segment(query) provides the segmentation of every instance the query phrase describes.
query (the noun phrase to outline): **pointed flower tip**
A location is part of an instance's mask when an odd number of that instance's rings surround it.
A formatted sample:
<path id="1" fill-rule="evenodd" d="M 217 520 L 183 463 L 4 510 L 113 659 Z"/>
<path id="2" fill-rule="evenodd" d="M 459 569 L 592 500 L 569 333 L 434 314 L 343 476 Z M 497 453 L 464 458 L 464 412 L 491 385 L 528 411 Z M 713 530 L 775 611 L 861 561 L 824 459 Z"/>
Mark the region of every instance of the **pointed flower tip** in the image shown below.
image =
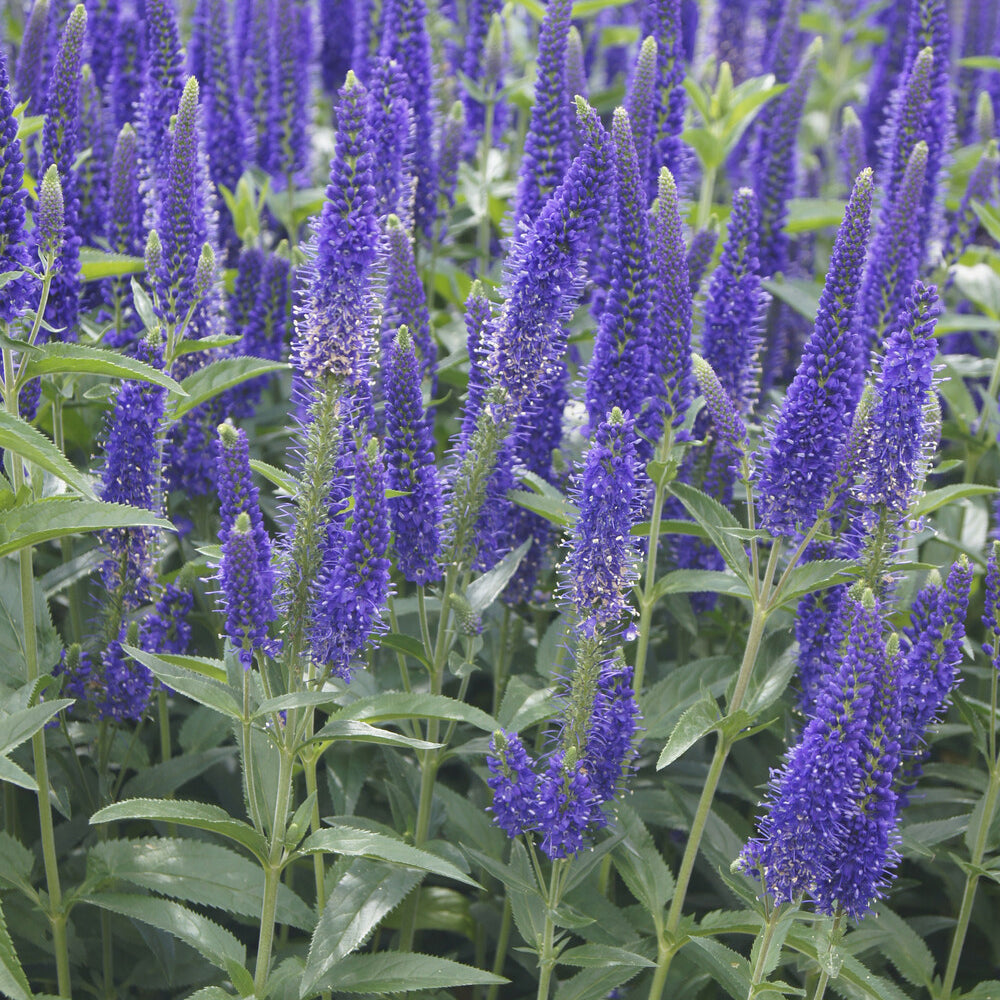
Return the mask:
<path id="1" fill-rule="evenodd" d="M 813 40 L 806 51 L 803 60 L 803 65 L 817 60 L 824 49 L 823 39 L 817 35 Z"/>
<path id="2" fill-rule="evenodd" d="M 252 527 L 249 515 L 246 511 L 241 511 L 236 517 L 233 526 L 233 532 L 240 534 L 248 534 L 252 529 Z"/>
<path id="3" fill-rule="evenodd" d="M 641 46 L 639 58 L 640 62 L 655 61 L 657 54 L 658 48 L 656 40 L 654 36 L 650 35 L 645 38 Z"/>
<path id="4" fill-rule="evenodd" d="M 200 87 L 198 80 L 195 76 L 189 76 L 185 84 L 181 100 L 178 111 L 179 116 L 193 105 L 197 105 L 199 99 Z"/>
<path id="5" fill-rule="evenodd" d="M 895 658 L 899 651 L 900 647 L 900 639 L 898 634 L 894 632 L 889 637 L 885 646 L 886 656 L 890 661 Z"/>
<path id="6" fill-rule="evenodd" d="M 404 324 L 399 327 L 396 337 L 396 344 L 399 349 L 405 351 L 411 351 L 413 346 L 413 340 L 407 325 Z"/>
<path id="7" fill-rule="evenodd" d="M 220 440 L 225 448 L 230 448 L 235 447 L 239 439 L 238 430 L 229 419 L 220 424 L 217 429 Z"/>

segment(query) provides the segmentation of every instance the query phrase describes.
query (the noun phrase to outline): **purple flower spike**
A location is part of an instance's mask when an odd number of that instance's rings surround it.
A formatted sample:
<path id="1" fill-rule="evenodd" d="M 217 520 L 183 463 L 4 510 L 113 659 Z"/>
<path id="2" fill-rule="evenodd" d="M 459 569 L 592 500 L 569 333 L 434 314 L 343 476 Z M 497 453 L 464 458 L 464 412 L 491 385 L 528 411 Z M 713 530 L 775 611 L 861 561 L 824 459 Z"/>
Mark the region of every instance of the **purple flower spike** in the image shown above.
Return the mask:
<path id="1" fill-rule="evenodd" d="M 443 515 L 441 487 L 434 462 L 432 429 L 424 412 L 421 389 L 421 366 L 408 331 L 403 327 L 390 347 L 385 361 L 386 443 L 389 488 L 407 494 L 389 499 L 394 547 L 397 554 L 397 567 L 405 579 L 421 585 L 441 578 L 441 571 L 437 563 L 440 546 L 440 527 Z"/>
<path id="2" fill-rule="evenodd" d="M 79 315 L 81 287 L 79 272 L 79 192 L 74 164 L 79 150 L 80 91 L 83 51 L 86 39 L 87 15 L 81 3 L 75 7 L 66 24 L 53 70 L 46 102 L 47 112 L 42 134 L 42 162 L 45 167 L 57 166 L 62 187 L 64 208 L 64 230 L 63 241 L 51 287 L 46 317 L 47 322 L 58 330 L 60 339 L 76 341 Z"/>
<path id="3" fill-rule="evenodd" d="M 905 513 L 922 478 L 922 467 L 925 460 L 924 447 L 925 408 L 929 400 L 934 380 L 934 361 L 938 348 L 933 335 L 936 320 L 942 310 L 934 285 L 926 286 L 917 280 L 913 285 L 905 310 L 899 318 L 899 328 L 889 336 L 876 388 L 876 397 L 871 416 L 868 448 L 863 460 L 865 477 L 861 495 L 870 506 L 883 506 L 899 514 Z"/>
<path id="4" fill-rule="evenodd" d="M 375 192 L 372 186 L 372 144 L 365 120 L 369 94 L 350 71 L 340 97 L 336 155 L 332 162 L 326 199 L 316 229 L 313 264 L 304 308 L 298 322 L 292 355 L 297 368 L 309 382 L 328 376 L 358 380 L 366 370 L 371 349 L 373 301 L 372 276 L 378 253 L 378 226 L 375 215 Z"/>
<path id="5" fill-rule="evenodd" d="M 409 89 L 406 76 L 397 62 L 384 58 L 377 58 L 370 72 L 369 131 L 372 145 L 372 181 L 377 197 L 377 213 L 381 218 L 394 214 L 406 221 L 406 228 L 412 228 L 413 206 L 412 174 L 415 145 L 415 124 L 409 101 Z"/>
<path id="6" fill-rule="evenodd" d="M 571 96 L 567 93 L 566 74 L 566 57 L 567 37 L 570 25 L 570 0 L 551 0 L 541 26 L 538 47 L 535 99 L 525 140 L 514 210 L 515 234 L 522 223 L 533 223 L 541 212 L 548 198 L 564 180 L 572 156 L 573 130 Z"/>
<path id="7" fill-rule="evenodd" d="M 166 388 L 138 381 L 123 381 L 118 391 L 113 412 L 109 421 L 100 497 L 102 501 L 124 504 L 158 513 L 160 508 L 159 447 L 157 437 L 165 406 Z M 102 541 L 109 554 L 101 569 L 105 586 L 110 590 L 121 590 L 125 608 L 135 608 L 150 599 L 150 588 L 155 577 L 154 555 L 156 528 L 119 528 L 102 533 Z M 159 350 L 142 341 L 138 351 L 139 359 L 158 368 L 163 368 Z"/>
<path id="8" fill-rule="evenodd" d="M 985 593 L 983 623 L 986 630 L 987 641 L 984 645 L 985 652 L 990 658 L 994 668 L 1000 671 L 1000 542 L 994 541 L 990 548 L 985 579 Z"/>
<path id="9" fill-rule="evenodd" d="M 437 214 L 437 163 L 434 152 L 433 84 L 431 62 L 431 47 L 427 26 L 427 12 L 425 0 L 386 0 L 383 6 L 383 31 L 380 50 L 381 57 L 395 60 L 406 75 L 408 86 L 406 97 L 414 118 L 415 151 L 414 170 L 416 179 L 415 220 L 418 232 L 430 237 Z"/>
<path id="10" fill-rule="evenodd" d="M 13 92 L 19 103 L 25 101 L 29 102 L 28 114 L 39 115 L 44 113 L 46 102 L 46 83 L 49 78 L 49 68 L 46 64 L 50 9 L 49 0 L 35 0 L 25 28 L 15 67 Z"/>
<path id="11" fill-rule="evenodd" d="M 705 310 L 705 321 L 701 352 L 714 370 L 726 392 L 740 413 L 749 412 L 757 391 L 757 355 L 761 344 L 760 329 L 767 298 L 761 286 L 758 253 L 758 210 L 756 198 L 752 190 L 743 187 L 734 197 L 728 232 L 717 269 L 713 274 Z"/>
<path id="12" fill-rule="evenodd" d="M 492 738 L 487 759 L 490 776 L 487 782 L 493 793 L 492 810 L 496 824 L 512 838 L 533 828 L 536 821 L 538 779 L 531 758 L 517 733 L 497 731 Z"/>
<path id="13" fill-rule="evenodd" d="M 142 89 L 145 75 L 145 40 L 143 26 L 134 16 L 123 13 L 118 22 L 116 30 L 116 41 L 112 51 L 112 63 L 108 85 L 108 106 L 112 128 L 119 129 L 134 120 L 136 96 Z"/>
<path id="14" fill-rule="evenodd" d="M 643 9 L 640 37 L 654 36 L 656 42 L 657 73 L 654 91 L 651 136 L 652 153 L 648 178 L 649 198 L 655 197 L 660 167 L 666 166 L 678 181 L 683 180 L 688 159 L 687 151 L 680 138 L 684 121 L 686 98 L 683 83 L 685 73 L 681 7 L 681 0 L 648 0 Z"/>
<path id="15" fill-rule="evenodd" d="M 252 481 L 246 433 L 224 423 L 220 427 L 216 454 L 220 470 L 218 478 L 221 524 L 219 534 L 222 550 L 219 576 L 225 611 L 227 635 L 238 650 L 244 668 L 252 666 L 253 650 L 273 653 L 274 645 L 267 640 L 267 628 L 275 617 L 273 601 L 274 574 L 271 565 L 271 545 L 259 507 L 258 492 Z"/>
<path id="16" fill-rule="evenodd" d="M 389 517 L 385 499 L 386 479 L 377 439 L 371 438 L 356 450 L 353 493 L 354 508 L 346 525 L 336 516 L 330 521 L 323 563 L 315 587 L 311 637 L 313 659 L 319 664 L 327 666 L 335 676 L 349 681 L 354 661 L 383 629 L 382 611 L 389 592 Z"/>
<path id="17" fill-rule="evenodd" d="M 29 256 L 25 238 L 25 194 L 22 189 L 24 171 L 20 141 L 17 136 L 18 124 L 14 116 L 14 103 L 10 91 L 5 56 L 0 50 L 0 273 L 19 270 L 29 265 Z M 0 300 L 0 322 L 9 322 L 18 316 L 25 308 L 26 289 L 22 281 L 16 280 L 4 287 Z"/>
<path id="18" fill-rule="evenodd" d="M 620 108 L 615 110 L 612 133 L 616 156 L 615 219 L 616 238 L 611 260 L 611 285 L 595 338 L 594 351 L 587 374 L 586 402 L 590 426 L 595 427 L 604 420 L 612 407 L 618 404 L 633 415 L 643 411 L 650 386 L 648 372 L 660 360 L 655 357 L 650 312 L 651 278 L 649 216 L 627 112 Z M 642 426 L 647 435 L 639 446 L 641 460 L 648 461 L 662 430 L 659 420 L 646 420 Z M 658 418 L 658 407 L 652 410 Z"/>
<path id="19" fill-rule="evenodd" d="M 867 169 L 859 177 L 837 236 L 814 328 L 773 430 L 760 473 L 759 488 L 761 523 L 775 535 L 793 535 L 799 526 L 809 527 L 825 505 L 851 426 L 865 376 L 859 364 L 860 344 L 855 329 L 855 306 L 867 246 L 872 195 L 872 173 Z"/>
<path id="20" fill-rule="evenodd" d="M 650 395 L 662 409 L 662 423 L 678 427 L 684 420 L 694 394 L 691 361 L 692 291 L 676 185 L 668 169 L 664 166 L 660 173 L 657 204 L 653 218 L 652 237 L 653 241 L 654 291 L 652 306 L 653 332 L 660 340 L 653 345 L 650 378 L 652 384 Z"/>
<path id="21" fill-rule="evenodd" d="M 126 655 L 122 647 L 127 640 L 126 627 L 123 623 L 119 636 L 109 643 L 101 658 L 101 676 L 95 703 L 100 719 L 113 719 L 119 721 L 139 721 L 145 712 L 153 687 L 153 675 L 146 667 Z"/>
<path id="22" fill-rule="evenodd" d="M 658 49 L 656 39 L 651 36 L 644 40 L 640 49 L 629 88 L 626 105 L 636 151 L 636 156 L 641 177 L 644 197 L 649 196 L 652 156 L 652 136 Z"/>
<path id="23" fill-rule="evenodd" d="M 705 274 L 712 259 L 719 234 L 715 229 L 711 228 L 693 232 L 687 254 L 687 264 L 689 275 L 691 295 L 696 295 L 699 291 Z"/>
<path id="24" fill-rule="evenodd" d="M 772 772 L 766 814 L 758 823 L 759 837 L 748 842 L 740 858 L 743 869 L 759 878 L 777 904 L 811 895 L 821 912 L 832 913 L 838 905 L 849 906 L 854 916 L 864 912 L 873 899 L 871 878 L 884 872 L 890 857 L 871 852 L 863 858 L 864 870 L 852 864 L 846 873 L 841 870 L 850 849 L 861 847 L 852 827 L 868 789 L 864 754 L 874 735 L 871 728 L 874 703 L 876 720 L 883 718 L 881 709 L 892 682 L 882 633 L 884 620 L 870 591 L 859 601 L 853 594 L 847 598 L 850 629 L 838 668 L 825 687 L 799 744 L 790 751 L 782 768 Z"/>
<path id="25" fill-rule="evenodd" d="M 145 178 L 152 201 L 153 183 L 161 184 L 166 171 L 170 152 L 169 132 L 171 116 L 176 113 L 184 90 L 184 64 L 173 0 L 145 0 L 145 43 L 146 59 L 144 79 L 138 105 L 138 120 L 137 133 L 142 141 Z"/>
<path id="26" fill-rule="evenodd" d="M 188 652 L 192 630 L 188 617 L 193 607 L 194 596 L 190 588 L 167 584 L 156 604 L 155 610 L 146 617 L 142 624 L 140 632 L 140 646 L 148 652 L 182 655 Z"/>
<path id="27" fill-rule="evenodd" d="M 283 184 L 307 174 L 309 165 L 310 79 L 313 57 L 311 5 L 297 0 L 273 0 L 273 33 L 272 37 L 274 68 L 272 103 L 268 120 L 271 145 L 270 172 Z"/>
<path id="28" fill-rule="evenodd" d="M 562 182 L 542 210 L 533 228 L 522 234 L 510 253 L 504 284 L 505 304 L 491 331 L 489 370 L 493 381 L 508 392 L 515 408 L 525 406 L 541 379 L 552 378 L 565 349 L 565 326 L 580 280 L 580 267 L 596 224 L 605 186 L 611 170 L 611 143 L 593 110 L 581 103 L 580 115 L 584 130 L 584 145 Z"/>
<path id="29" fill-rule="evenodd" d="M 586 454 L 576 490 L 580 511 L 574 527 L 562 572 L 564 593 L 575 609 L 585 632 L 590 635 L 595 628 L 613 625 L 633 613 L 627 597 L 638 578 L 638 550 L 630 533 L 636 519 L 636 449 L 634 423 L 616 407 L 598 427 L 592 443 Z"/>

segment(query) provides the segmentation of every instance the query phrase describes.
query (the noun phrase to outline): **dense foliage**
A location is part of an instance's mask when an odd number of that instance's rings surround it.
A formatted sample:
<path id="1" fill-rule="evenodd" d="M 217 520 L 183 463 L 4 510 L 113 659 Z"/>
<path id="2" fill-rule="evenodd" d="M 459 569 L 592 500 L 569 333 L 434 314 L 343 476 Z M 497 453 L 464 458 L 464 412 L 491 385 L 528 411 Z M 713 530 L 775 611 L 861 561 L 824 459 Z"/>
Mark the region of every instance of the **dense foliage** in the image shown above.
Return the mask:
<path id="1" fill-rule="evenodd" d="M 994 108 L 1000 97 L 1000 10 L 992 0 L 549 0 L 84 0 L 8 0 L 0 21 L 0 782 L 0 995 L 308 1000 L 312 997 L 406 993 L 429 1000 L 775 997 L 977 1000 L 1000 996 L 1000 750 L 996 736 L 1000 663 L 1000 164 Z"/>

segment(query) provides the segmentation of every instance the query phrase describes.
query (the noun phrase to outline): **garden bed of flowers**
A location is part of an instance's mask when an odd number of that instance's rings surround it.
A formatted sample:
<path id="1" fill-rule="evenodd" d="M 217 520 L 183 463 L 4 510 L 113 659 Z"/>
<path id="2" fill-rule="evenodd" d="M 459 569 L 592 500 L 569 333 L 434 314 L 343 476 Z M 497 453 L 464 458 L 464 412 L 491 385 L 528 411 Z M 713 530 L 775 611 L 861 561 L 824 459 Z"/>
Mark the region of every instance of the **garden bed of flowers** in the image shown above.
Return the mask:
<path id="1" fill-rule="evenodd" d="M 8 0 L 0 14 L 0 996 L 300 1000 L 356 995 L 472 1000 L 1000 998 L 1000 540 L 1000 153 L 1000 4 L 987 0 L 128 0 Z"/>

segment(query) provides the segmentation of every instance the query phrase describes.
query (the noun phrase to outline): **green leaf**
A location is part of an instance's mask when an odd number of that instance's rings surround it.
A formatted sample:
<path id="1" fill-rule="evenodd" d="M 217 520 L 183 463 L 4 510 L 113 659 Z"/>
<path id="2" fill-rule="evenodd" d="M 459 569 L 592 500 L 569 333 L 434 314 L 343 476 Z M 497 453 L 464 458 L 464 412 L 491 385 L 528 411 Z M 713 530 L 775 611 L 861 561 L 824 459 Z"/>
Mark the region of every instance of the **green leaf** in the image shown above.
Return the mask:
<path id="1" fill-rule="evenodd" d="M 384 648 L 389 648 L 412 657 L 425 666 L 430 668 L 431 664 L 427 656 L 422 642 L 414 637 L 399 633 L 391 632 L 381 636 L 380 645 Z"/>
<path id="2" fill-rule="evenodd" d="M 149 838 L 136 840 L 115 840 L 98 843 L 88 852 L 88 879 L 104 881 L 122 880 L 160 894 L 256 920 L 260 918 L 264 889 L 264 874 L 259 865 L 227 848 L 210 842 L 173 838 Z M 284 884 L 278 889 L 277 918 L 280 923 L 311 931 L 315 921 L 312 910 Z"/>
<path id="3" fill-rule="evenodd" d="M 239 721 L 243 719 L 242 705 L 238 702 L 228 687 L 175 665 L 160 657 L 124 643 L 122 647 L 126 654 L 148 668 L 161 682 L 195 701 L 228 717 Z"/>
<path id="4" fill-rule="evenodd" d="M 661 770 L 677 759 L 704 736 L 718 728 L 721 718 L 717 704 L 713 698 L 707 696 L 686 711 L 678 721 L 657 762 L 657 770 Z"/>
<path id="5" fill-rule="evenodd" d="M 91 500 L 95 499 L 91 479 L 77 470 L 49 438 L 23 420 L 0 409 L 0 447 L 7 449 L 49 472 L 75 489 L 78 493 Z"/>
<path id="6" fill-rule="evenodd" d="M 406 747 L 411 749 L 426 750 L 440 748 L 442 744 L 422 740 L 372 726 L 367 722 L 352 720 L 335 720 L 329 722 L 311 738 L 310 742 L 331 742 L 340 741 L 368 743 L 382 745 Z"/>
<path id="7" fill-rule="evenodd" d="M 802 279 L 766 279 L 761 283 L 765 290 L 775 298 L 787 305 L 800 315 L 811 321 L 815 318 L 818 310 L 821 291 L 815 283 Z"/>
<path id="8" fill-rule="evenodd" d="M 618 819 L 625 832 L 625 839 L 617 845 L 612 856 L 615 866 L 627 888 L 652 916 L 654 921 L 661 920 L 666 906 L 672 899 L 675 887 L 672 873 L 656 847 L 654 840 L 636 812 L 624 803 L 618 806 Z"/>
<path id="9" fill-rule="evenodd" d="M 429 852 L 412 846 L 381 833 L 345 826 L 338 826 L 319 830 L 309 836 L 299 849 L 300 854 L 323 853 L 334 853 L 347 856 L 366 857 L 418 869 L 452 879 L 477 888 L 482 888 L 479 884 L 451 863 Z"/>
<path id="10" fill-rule="evenodd" d="M 299 488 L 298 482 L 293 475 L 284 470 L 257 459 L 250 459 L 250 468 L 273 484 L 280 490 L 289 496 L 297 495 Z"/>
<path id="11" fill-rule="evenodd" d="M 471 583 L 466 592 L 466 597 L 474 614 L 480 614 L 495 602 L 517 570 L 519 565 L 531 546 L 532 542 L 529 538 L 515 550 L 507 554 L 498 564 Z"/>
<path id="12" fill-rule="evenodd" d="M 166 388 L 176 394 L 183 395 L 184 391 L 180 384 L 164 372 L 132 357 L 112 351 L 74 343 L 54 342 L 42 345 L 25 365 L 26 377 L 34 377 L 48 374 L 71 373 L 84 373 L 102 375 L 112 378 L 146 382 Z"/>
<path id="13" fill-rule="evenodd" d="M 234 746 L 224 746 L 178 755 L 140 771 L 126 782 L 122 790 L 122 798 L 149 798 L 172 795 L 179 788 L 218 764 L 232 761 L 237 753 Z"/>
<path id="14" fill-rule="evenodd" d="M 416 886 L 422 877 L 418 872 L 364 859 L 357 859 L 341 874 L 327 901 L 311 941 L 301 985 L 301 996 L 305 997 L 321 991 L 315 986 L 333 967 L 362 945 L 377 926 Z"/>
<path id="15" fill-rule="evenodd" d="M 574 523 L 578 515 L 578 507 L 564 497 L 557 498 L 528 491 L 515 489 L 508 492 L 508 499 L 523 508 L 529 510 L 561 528 L 568 528 Z"/>
<path id="16" fill-rule="evenodd" d="M 729 567 L 746 584 L 749 580 L 749 566 L 746 554 L 739 540 L 729 533 L 729 529 L 743 527 L 729 511 L 715 499 L 687 484 L 672 482 L 669 489 L 681 501 L 688 512 L 706 531 L 709 537 Z"/>
<path id="17" fill-rule="evenodd" d="M 652 596 L 655 601 L 668 594 L 679 593 L 716 593 L 731 594 L 743 597 L 750 597 L 746 584 L 731 573 L 707 570 L 687 569 L 680 569 L 669 572 L 655 582 Z"/>
<path id="18" fill-rule="evenodd" d="M 797 671 L 799 650 L 797 644 L 792 644 L 775 658 L 764 659 L 769 665 L 757 687 L 751 690 L 747 698 L 746 710 L 751 719 L 756 717 L 774 704 L 787 688 Z"/>
<path id="19" fill-rule="evenodd" d="M 235 336 L 219 334 L 207 336 L 202 338 L 181 340 L 174 348 L 174 356 L 178 357 L 187 354 L 216 350 L 230 346 L 242 340 L 242 335 Z"/>
<path id="20" fill-rule="evenodd" d="M 587 968 L 558 986 L 554 1000 L 592 1000 L 603 997 L 635 976 L 638 970 L 636 967 L 619 965 L 603 968 Z"/>
<path id="21" fill-rule="evenodd" d="M 514 865 L 506 865 L 494 858 L 467 845 L 463 844 L 462 849 L 467 856 L 484 868 L 487 872 L 500 881 L 511 891 L 527 894 L 537 894 L 537 885 Z"/>
<path id="22" fill-rule="evenodd" d="M 689 940 L 690 957 L 696 965 L 705 970 L 717 984 L 736 1000 L 744 1000 L 751 995 L 751 985 L 750 970 L 747 960 L 736 952 L 712 938 L 694 937 Z"/>
<path id="23" fill-rule="evenodd" d="M 38 792 L 38 785 L 34 778 L 7 757 L 0 755 L 0 782 L 5 782 L 34 792 Z"/>
<path id="24" fill-rule="evenodd" d="M 20 591 L 19 567 L 16 560 L 0 559 L 0 682 L 11 688 L 19 688 L 27 682 L 28 672 L 24 646 L 26 633 Z M 34 597 L 36 660 L 41 672 L 49 673 L 59 661 L 63 645 L 51 621 L 48 604 L 37 580 L 34 585 Z"/>
<path id="25" fill-rule="evenodd" d="M 231 357 L 217 360 L 196 371 L 183 380 L 182 387 L 188 396 L 175 400 L 168 408 L 166 418 L 168 422 L 174 422 L 187 413 L 225 391 L 250 379 L 274 372 L 288 369 L 288 364 L 250 357 Z"/>
<path id="26" fill-rule="evenodd" d="M 10 750 L 24 742 L 41 729 L 57 713 L 73 704 L 73 699 L 61 699 L 43 703 L 11 713 L 0 720 L 0 755 L 7 754 Z"/>
<path id="27" fill-rule="evenodd" d="M 34 854 L 6 831 L 0 831 L 0 881 L 23 892 L 30 897 L 35 896 L 31 883 L 31 875 L 34 865 Z"/>
<path id="28" fill-rule="evenodd" d="M 312 992 L 319 990 L 335 990 L 339 993 L 390 993 L 507 983 L 506 979 L 463 964 L 439 957 L 417 953 L 393 952 L 380 952 L 372 954 L 353 954 L 334 965 L 312 988 Z"/>
<path id="29" fill-rule="evenodd" d="M 851 986 L 856 993 L 865 1000 L 908 1000 L 905 994 L 893 983 L 875 975 L 862 963 L 852 955 L 837 949 L 836 961 L 840 963 L 834 975 Z M 786 940 L 786 946 L 792 948 L 821 965 L 821 955 L 814 930 L 798 925 L 792 927 Z M 843 995 L 851 995 L 845 992 L 838 983 L 838 991 Z"/>
<path id="30" fill-rule="evenodd" d="M 331 722 L 352 719 L 369 722 L 381 722 L 404 719 L 431 719 L 464 722 L 491 733 L 499 727 L 497 721 L 491 716 L 479 709 L 450 697 L 425 693 L 387 692 L 353 702 L 331 716 Z"/>
<path id="31" fill-rule="evenodd" d="M 315 707 L 329 705 L 337 699 L 338 695 L 331 691 L 301 691 L 291 694 L 282 695 L 262 701 L 251 714 L 251 719 L 259 719 L 278 712 L 304 707 Z"/>
<path id="32" fill-rule="evenodd" d="M 8 931 L 2 909 L 0 909 L 0 994 L 13 1000 L 31 1000 L 33 995 Z"/>
<path id="33" fill-rule="evenodd" d="M 957 500 L 977 496 L 989 495 L 998 492 L 996 487 L 965 483 L 941 487 L 927 492 L 910 508 L 909 515 L 914 518 L 921 517 L 926 515 Z"/>
<path id="34" fill-rule="evenodd" d="M 211 963 L 225 971 L 228 963 L 245 964 L 245 948 L 235 936 L 211 920 L 171 900 L 156 897 L 122 893 L 104 893 L 98 892 L 82 897 L 84 901 L 101 908 L 150 925 L 169 933 L 199 952 Z"/>
<path id="35" fill-rule="evenodd" d="M 129 527 L 152 527 L 173 531 L 171 523 L 144 509 L 96 500 L 74 500 L 65 498 L 42 500 L 18 506 L 5 514 L 0 526 L 0 557 L 42 542 L 75 534 Z"/>
<path id="36" fill-rule="evenodd" d="M 558 964 L 583 968 L 623 966 L 639 968 L 655 968 L 656 963 L 643 956 L 625 949 L 601 944 L 587 944 L 562 952 L 558 959 Z"/>
<path id="37" fill-rule="evenodd" d="M 79 252 L 81 275 L 84 281 L 93 281 L 108 278 L 141 273 L 145 271 L 145 262 L 143 258 L 119 253 L 106 252 L 92 247 L 82 247 Z"/>
<path id="38" fill-rule="evenodd" d="M 877 912 L 865 919 L 862 931 L 877 931 L 878 937 L 876 945 L 894 966 L 899 974 L 914 986 L 930 989 L 935 967 L 934 957 L 924 941 L 907 922 L 885 906 L 879 905 Z"/>
<path id="39" fill-rule="evenodd" d="M 843 218 L 847 202 L 836 199 L 806 198 L 796 198 L 789 201 L 787 221 L 784 228 L 787 233 L 796 234 L 839 226 Z"/>
<path id="40" fill-rule="evenodd" d="M 144 820 L 154 822 L 176 823 L 216 833 L 241 844 L 263 861 L 267 854 L 267 845 L 262 835 L 246 823 L 232 818 L 225 810 L 218 806 L 189 800 L 170 800 L 133 799 L 114 803 L 100 810 L 90 818 L 90 825 L 127 820 Z"/>
<path id="41" fill-rule="evenodd" d="M 849 560 L 835 559 L 822 559 L 807 562 L 795 567 L 790 573 L 781 591 L 781 606 L 786 607 L 798 602 L 806 594 L 852 581 L 857 575 L 857 564 Z"/>

